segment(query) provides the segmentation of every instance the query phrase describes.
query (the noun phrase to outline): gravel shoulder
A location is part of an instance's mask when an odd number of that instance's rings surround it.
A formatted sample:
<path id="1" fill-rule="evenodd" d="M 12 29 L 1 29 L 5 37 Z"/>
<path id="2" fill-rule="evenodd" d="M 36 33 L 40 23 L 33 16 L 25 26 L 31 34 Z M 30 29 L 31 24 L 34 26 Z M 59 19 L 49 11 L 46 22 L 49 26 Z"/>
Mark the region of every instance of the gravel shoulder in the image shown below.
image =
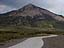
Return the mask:
<path id="1" fill-rule="evenodd" d="M 28 38 L 24 38 L 22 39 L 16 39 L 10 40 L 5 43 L 0 43 L 0 48 L 7 48 L 11 46 L 15 45 L 21 42 L 22 42 Z"/>
<path id="2" fill-rule="evenodd" d="M 47 38 L 43 38 L 42 40 L 44 41 L 44 46 L 41 48 L 64 48 L 64 35 L 59 35 L 59 36 Z"/>

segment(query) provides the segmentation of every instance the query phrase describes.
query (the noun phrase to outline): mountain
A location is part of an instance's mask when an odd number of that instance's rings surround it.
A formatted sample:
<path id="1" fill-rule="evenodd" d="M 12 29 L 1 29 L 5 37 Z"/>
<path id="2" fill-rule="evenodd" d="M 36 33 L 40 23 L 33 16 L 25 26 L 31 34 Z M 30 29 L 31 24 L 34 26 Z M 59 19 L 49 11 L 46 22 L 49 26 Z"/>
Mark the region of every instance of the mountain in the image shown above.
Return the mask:
<path id="1" fill-rule="evenodd" d="M 0 14 L 0 25 L 3 26 L 26 26 L 35 27 L 48 28 L 59 28 L 64 29 L 64 17 L 60 15 L 53 13 L 43 8 L 38 7 L 32 4 L 29 4 L 17 10 L 15 10 L 2 14 Z"/>

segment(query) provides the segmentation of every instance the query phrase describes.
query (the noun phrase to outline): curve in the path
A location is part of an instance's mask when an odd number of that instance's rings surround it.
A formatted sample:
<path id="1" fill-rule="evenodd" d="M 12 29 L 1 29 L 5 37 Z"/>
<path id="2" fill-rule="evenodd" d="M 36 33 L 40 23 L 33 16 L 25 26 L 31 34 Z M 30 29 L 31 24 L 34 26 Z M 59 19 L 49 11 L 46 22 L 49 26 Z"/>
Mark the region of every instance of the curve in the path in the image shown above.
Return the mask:
<path id="1" fill-rule="evenodd" d="M 42 38 L 45 38 L 57 36 L 58 35 L 51 35 L 49 36 L 36 37 L 33 37 L 26 40 L 16 45 L 9 47 L 10 48 L 40 48 L 44 45 L 44 41 L 42 41 Z"/>

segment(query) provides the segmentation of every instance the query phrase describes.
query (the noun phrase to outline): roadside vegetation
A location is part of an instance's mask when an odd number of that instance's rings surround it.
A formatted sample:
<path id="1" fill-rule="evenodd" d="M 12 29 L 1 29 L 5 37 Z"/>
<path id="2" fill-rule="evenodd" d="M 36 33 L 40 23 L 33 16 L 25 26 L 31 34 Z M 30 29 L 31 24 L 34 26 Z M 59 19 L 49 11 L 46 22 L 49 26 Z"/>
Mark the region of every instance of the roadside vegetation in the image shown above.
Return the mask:
<path id="1" fill-rule="evenodd" d="M 43 36 L 53 34 L 60 35 L 64 35 L 64 32 L 62 31 L 53 30 L 49 29 L 45 31 L 38 29 L 40 30 L 36 29 L 32 28 L 33 29 L 29 28 L 19 27 L 3 27 L 5 28 L 1 27 L 0 28 L 0 42 L 5 42 L 9 40 L 15 39 L 19 39 L 32 37 L 39 36 Z"/>

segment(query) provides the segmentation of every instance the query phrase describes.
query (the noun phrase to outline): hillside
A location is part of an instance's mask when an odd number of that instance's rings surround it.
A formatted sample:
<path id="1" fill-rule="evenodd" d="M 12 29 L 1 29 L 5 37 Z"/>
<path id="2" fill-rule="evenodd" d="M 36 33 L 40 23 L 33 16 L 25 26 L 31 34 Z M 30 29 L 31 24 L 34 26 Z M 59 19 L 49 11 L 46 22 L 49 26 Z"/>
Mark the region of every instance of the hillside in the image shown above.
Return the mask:
<path id="1" fill-rule="evenodd" d="M 25 26 L 34 27 L 47 28 L 53 28 L 64 29 L 64 17 L 61 16 L 51 12 L 47 10 L 36 6 L 32 4 L 29 4 L 25 6 L 17 10 L 16 10 L 2 14 L 0 16 L 0 26 Z"/>

